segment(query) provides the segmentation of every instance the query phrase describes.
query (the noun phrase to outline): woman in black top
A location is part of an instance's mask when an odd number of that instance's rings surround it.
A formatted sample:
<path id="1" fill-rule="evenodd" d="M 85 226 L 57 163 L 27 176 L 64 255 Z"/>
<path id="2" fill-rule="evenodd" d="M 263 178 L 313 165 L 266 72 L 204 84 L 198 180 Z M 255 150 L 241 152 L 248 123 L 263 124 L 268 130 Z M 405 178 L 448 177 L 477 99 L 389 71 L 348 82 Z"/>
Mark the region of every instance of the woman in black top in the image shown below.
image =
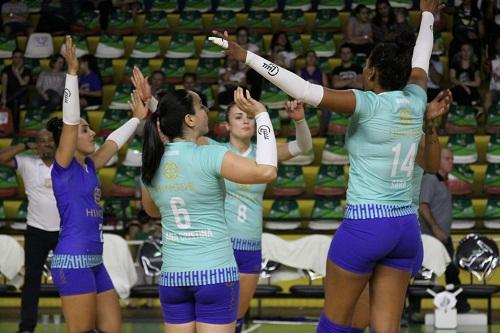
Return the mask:
<path id="1" fill-rule="evenodd" d="M 461 45 L 460 52 L 455 57 L 450 67 L 450 82 L 452 86 L 452 91 L 455 101 L 460 105 L 476 105 L 479 101 L 480 97 L 478 92 L 478 88 L 481 83 L 480 74 L 476 56 L 475 55 L 471 44 L 467 42 Z"/>

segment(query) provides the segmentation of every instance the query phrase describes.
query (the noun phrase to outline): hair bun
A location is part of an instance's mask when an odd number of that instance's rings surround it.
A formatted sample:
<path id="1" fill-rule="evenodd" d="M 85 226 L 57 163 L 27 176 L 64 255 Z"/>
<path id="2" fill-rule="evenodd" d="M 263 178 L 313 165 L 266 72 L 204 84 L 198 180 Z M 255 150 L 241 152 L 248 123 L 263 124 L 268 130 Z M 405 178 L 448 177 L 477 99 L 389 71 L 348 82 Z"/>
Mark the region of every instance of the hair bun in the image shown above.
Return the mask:
<path id="1" fill-rule="evenodd" d="M 55 117 L 53 117 L 47 122 L 46 129 L 53 133 L 55 133 L 59 131 L 62 131 L 63 123 L 62 119 Z"/>

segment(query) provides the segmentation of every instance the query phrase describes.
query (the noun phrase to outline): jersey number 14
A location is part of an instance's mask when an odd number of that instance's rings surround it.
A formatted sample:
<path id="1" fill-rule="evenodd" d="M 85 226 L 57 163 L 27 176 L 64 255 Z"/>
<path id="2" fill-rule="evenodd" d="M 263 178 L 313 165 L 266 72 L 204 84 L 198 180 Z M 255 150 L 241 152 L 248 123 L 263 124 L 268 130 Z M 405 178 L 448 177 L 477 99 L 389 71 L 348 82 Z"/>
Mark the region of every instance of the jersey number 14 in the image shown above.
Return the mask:
<path id="1" fill-rule="evenodd" d="M 401 165 L 399 165 L 401 154 L 402 146 L 401 142 L 392 148 L 394 155 L 391 172 L 391 177 L 397 177 L 398 171 L 405 172 L 407 177 L 411 177 L 413 172 L 417 145 L 414 143 L 412 143 L 408 152 Z"/>

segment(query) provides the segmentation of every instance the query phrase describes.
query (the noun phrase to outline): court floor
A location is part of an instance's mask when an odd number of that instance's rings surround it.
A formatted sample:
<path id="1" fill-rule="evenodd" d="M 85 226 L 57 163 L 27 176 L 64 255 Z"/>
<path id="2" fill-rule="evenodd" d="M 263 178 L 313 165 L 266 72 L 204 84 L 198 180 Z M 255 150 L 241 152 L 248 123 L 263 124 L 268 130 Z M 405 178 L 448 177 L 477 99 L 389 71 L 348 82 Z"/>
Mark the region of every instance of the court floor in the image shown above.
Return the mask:
<path id="1" fill-rule="evenodd" d="M 245 328 L 244 333 L 311 333 L 315 332 L 316 324 L 312 323 L 289 323 L 267 322 L 258 322 L 258 321 Z M 489 327 L 470 327 L 466 329 L 450 330 L 436 330 L 431 327 L 420 325 L 415 325 L 410 327 L 401 329 L 401 333 L 495 333 L 500 332 L 500 325 L 493 325 Z M 144 322 L 124 322 L 122 333 L 163 333 L 163 328 L 161 322 Z M 51 323 L 46 325 L 39 324 L 35 333 L 67 333 L 65 324 L 55 325 Z M 5 322 L 0 319 L 0 333 L 14 333 L 17 329 L 17 322 Z"/>

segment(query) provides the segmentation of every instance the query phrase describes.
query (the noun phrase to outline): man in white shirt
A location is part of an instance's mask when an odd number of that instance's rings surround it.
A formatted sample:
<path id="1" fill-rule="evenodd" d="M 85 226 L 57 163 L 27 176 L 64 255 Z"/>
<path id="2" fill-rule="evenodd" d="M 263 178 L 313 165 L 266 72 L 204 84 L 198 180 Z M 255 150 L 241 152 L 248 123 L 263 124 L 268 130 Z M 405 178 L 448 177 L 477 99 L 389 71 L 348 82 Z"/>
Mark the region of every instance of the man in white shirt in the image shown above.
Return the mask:
<path id="1" fill-rule="evenodd" d="M 34 332 L 37 321 L 37 316 L 42 270 L 49 251 L 54 249 L 57 243 L 59 233 L 60 221 L 55 199 L 52 188 L 51 171 L 54 160 L 55 146 L 52 134 L 44 129 L 38 133 L 35 144 L 20 144 L 6 148 L 0 151 L 0 165 L 16 169 L 23 180 L 28 200 L 27 226 L 24 245 L 25 251 L 25 274 L 21 300 L 21 321 L 19 325 L 19 333 Z M 38 156 L 19 155 L 28 148 L 36 150 Z"/>

